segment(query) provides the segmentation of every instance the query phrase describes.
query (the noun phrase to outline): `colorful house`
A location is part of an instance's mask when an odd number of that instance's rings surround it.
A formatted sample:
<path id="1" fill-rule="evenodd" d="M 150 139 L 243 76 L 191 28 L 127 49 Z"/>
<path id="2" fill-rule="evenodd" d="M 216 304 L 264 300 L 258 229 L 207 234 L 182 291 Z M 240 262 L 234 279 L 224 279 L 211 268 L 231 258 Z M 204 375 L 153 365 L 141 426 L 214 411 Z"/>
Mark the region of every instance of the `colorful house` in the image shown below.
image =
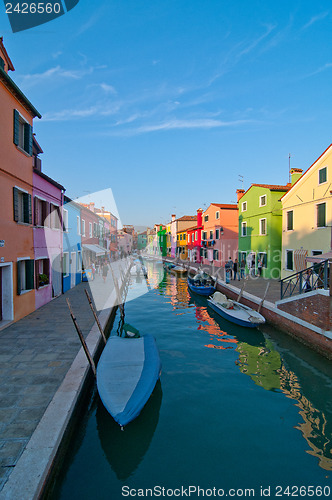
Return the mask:
<path id="1" fill-rule="evenodd" d="M 138 233 L 138 237 L 137 248 L 139 250 L 143 250 L 146 248 L 147 244 L 147 231 L 143 231 L 145 232 Z"/>
<path id="2" fill-rule="evenodd" d="M 166 226 L 159 224 L 156 228 L 157 233 L 158 249 L 160 253 L 161 256 L 163 257 L 167 255 L 167 241 L 166 230 Z"/>
<path id="3" fill-rule="evenodd" d="M 65 292 L 77 285 L 82 279 L 82 255 L 81 232 L 81 205 L 75 202 L 66 196 L 64 196 L 64 203 L 62 211 L 63 221 L 63 236 L 62 275 L 62 282 L 63 292 Z"/>
<path id="4" fill-rule="evenodd" d="M 38 166 L 33 169 L 33 234 L 35 266 L 35 307 L 37 308 L 47 303 L 54 297 L 59 296 L 62 292 L 62 277 L 61 268 L 62 246 L 62 213 L 63 197 L 65 188 L 61 185 L 43 173 L 41 169 L 41 161 L 37 161 L 38 155 L 42 151 L 35 138 L 33 141 L 33 148 L 34 164 Z"/>
<path id="5" fill-rule="evenodd" d="M 332 143 L 323 153 L 293 185 L 291 189 L 281 197 L 283 219 L 282 246 L 282 278 L 286 277 L 307 267 L 306 258 L 330 252 L 332 247 Z"/>
<path id="6" fill-rule="evenodd" d="M 169 233 L 170 240 L 171 256 L 172 258 L 177 257 L 181 254 L 183 255 L 183 249 L 186 244 L 186 240 L 183 246 L 183 241 L 177 238 L 178 234 L 183 233 L 197 222 L 197 216 L 189 216 L 185 215 L 177 219 L 175 214 L 172 214 L 172 219 L 170 223 L 170 235 Z"/>
<path id="7" fill-rule="evenodd" d="M 32 152 L 33 140 L 33 121 L 35 117 L 41 118 L 40 114 L 9 76 L 8 71 L 14 71 L 14 67 L 5 48 L 1 36 L 0 41 L 0 160 L 1 167 L 0 178 L 0 193 L 1 205 L 0 228 L 0 322 L 18 320 L 35 310 L 35 277 L 33 219 L 33 165 Z"/>
<path id="8" fill-rule="evenodd" d="M 201 255 L 202 235 L 203 227 L 202 216 L 203 210 L 198 208 L 197 213 L 197 221 L 196 225 L 187 229 L 187 241 L 188 257 L 191 262 L 196 262 L 201 263 Z"/>
<path id="9" fill-rule="evenodd" d="M 237 257 L 238 245 L 238 208 L 236 204 L 225 204 L 211 203 L 207 210 L 203 214 L 203 226 L 202 247 L 201 252 L 203 264 L 219 267 L 223 266 L 230 256 L 233 260 Z"/>
<path id="10" fill-rule="evenodd" d="M 182 230 L 177 232 L 177 254 L 176 256 L 182 260 L 186 260 L 188 256 L 187 241 L 187 232 L 186 230 Z"/>
<path id="11" fill-rule="evenodd" d="M 105 234 L 104 219 L 98 216 L 95 212 L 95 205 L 92 201 L 90 204 L 84 204 L 80 203 L 80 220 L 77 215 L 77 220 L 76 224 L 78 233 L 81 235 L 81 239 L 83 255 L 83 264 L 86 270 L 90 267 L 92 263 L 98 264 L 107 257 L 108 253 L 107 246 L 107 241 L 105 244 Z"/>
<path id="12" fill-rule="evenodd" d="M 250 188 L 245 192 L 238 190 L 239 208 L 239 235 L 238 239 L 239 256 L 238 258 L 240 263 L 243 258 L 246 262 L 246 270 L 252 274 L 258 274 L 258 263 L 261 262 L 262 266 L 262 277 L 269 278 L 279 279 L 281 270 L 282 223 L 282 208 L 280 198 L 290 189 L 291 184 L 284 185 L 252 184 Z M 300 174 L 297 172 L 293 172 L 294 180 Z"/>

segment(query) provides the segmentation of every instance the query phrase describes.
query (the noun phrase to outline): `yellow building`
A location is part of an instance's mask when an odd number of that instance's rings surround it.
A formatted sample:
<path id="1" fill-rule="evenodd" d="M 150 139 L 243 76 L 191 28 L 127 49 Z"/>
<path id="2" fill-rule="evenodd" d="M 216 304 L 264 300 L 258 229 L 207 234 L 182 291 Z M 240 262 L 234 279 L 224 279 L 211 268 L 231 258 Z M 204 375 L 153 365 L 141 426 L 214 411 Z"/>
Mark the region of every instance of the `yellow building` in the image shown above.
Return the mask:
<path id="1" fill-rule="evenodd" d="M 332 227 L 332 143 L 325 151 L 297 181 L 287 193 L 281 198 L 283 218 L 282 247 L 282 264 L 281 277 L 285 278 L 307 267 L 306 257 L 327 253 L 331 251 Z"/>
<path id="2" fill-rule="evenodd" d="M 167 257 L 171 257 L 171 222 L 166 225 L 166 253 Z"/>
<path id="3" fill-rule="evenodd" d="M 180 230 L 182 231 L 177 231 L 177 256 L 182 260 L 186 260 L 188 255 L 187 246 L 187 231 L 185 230 Z"/>

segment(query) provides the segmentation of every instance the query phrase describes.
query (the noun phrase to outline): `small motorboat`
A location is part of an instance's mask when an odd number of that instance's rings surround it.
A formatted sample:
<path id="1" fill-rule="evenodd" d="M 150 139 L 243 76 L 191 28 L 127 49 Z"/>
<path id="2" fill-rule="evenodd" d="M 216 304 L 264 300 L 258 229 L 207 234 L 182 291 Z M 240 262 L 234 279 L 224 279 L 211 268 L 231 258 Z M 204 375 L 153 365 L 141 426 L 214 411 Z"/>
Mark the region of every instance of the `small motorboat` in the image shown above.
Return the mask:
<path id="1" fill-rule="evenodd" d="M 175 267 L 175 264 L 174 264 L 170 262 L 164 262 L 164 269 L 166 270 L 170 270 Z"/>
<path id="2" fill-rule="evenodd" d="M 148 400 L 160 376 L 161 364 L 158 350 L 154 337 L 150 335 L 139 336 L 138 331 L 132 327 L 127 327 L 126 332 L 126 337 L 112 336 L 108 339 L 97 366 L 97 386 L 100 397 L 105 407 L 117 423 L 122 427 L 126 425 L 137 417 Z"/>
<path id="3" fill-rule="evenodd" d="M 187 281 L 188 286 L 190 290 L 200 295 L 209 296 L 213 294 L 216 290 L 213 281 L 212 277 L 205 273 L 198 273 L 192 278 L 188 276 Z"/>
<path id="4" fill-rule="evenodd" d="M 215 292 L 212 297 L 208 299 L 208 304 L 216 313 L 220 315 L 224 318 L 234 323 L 245 327 L 254 328 L 261 324 L 265 324 L 265 318 L 259 313 L 251 308 L 240 303 L 229 299 L 223 294 L 219 292 Z"/>
<path id="5" fill-rule="evenodd" d="M 178 274 L 182 273 L 186 273 L 187 272 L 187 268 L 186 270 L 183 266 L 176 265 L 178 266 L 173 267 L 171 270 L 171 272 L 180 273 Z"/>

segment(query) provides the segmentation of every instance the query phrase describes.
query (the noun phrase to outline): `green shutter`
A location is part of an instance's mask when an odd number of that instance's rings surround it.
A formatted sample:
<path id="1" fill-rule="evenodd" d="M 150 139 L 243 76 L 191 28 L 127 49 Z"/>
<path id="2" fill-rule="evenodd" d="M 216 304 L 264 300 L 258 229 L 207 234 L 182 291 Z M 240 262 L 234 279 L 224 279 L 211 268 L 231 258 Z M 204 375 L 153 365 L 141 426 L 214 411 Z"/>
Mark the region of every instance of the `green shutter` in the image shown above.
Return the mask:
<path id="1" fill-rule="evenodd" d="M 14 121 L 13 126 L 14 124 L 13 133 L 13 141 L 16 146 L 18 146 L 19 142 L 19 113 L 15 108 L 14 111 Z"/>
<path id="2" fill-rule="evenodd" d="M 26 123 L 24 125 L 24 149 L 31 157 L 32 155 L 32 150 L 33 138 L 32 127 L 30 124 Z"/>
<path id="3" fill-rule="evenodd" d="M 20 295 L 21 293 L 21 273 L 20 275 L 21 267 L 21 261 L 18 261 L 17 264 L 17 295 Z"/>
<path id="4" fill-rule="evenodd" d="M 14 217 L 14 221 L 18 222 L 19 220 L 19 206 L 18 193 L 18 189 L 14 187 L 13 188 L 13 207 Z"/>
<path id="5" fill-rule="evenodd" d="M 35 268 L 36 284 L 36 289 L 39 289 L 39 262 L 37 259 L 35 262 Z"/>
<path id="6" fill-rule="evenodd" d="M 34 289 L 34 259 L 30 259 L 32 260 L 27 260 L 25 261 L 26 269 L 26 289 L 29 290 Z"/>
<path id="7" fill-rule="evenodd" d="M 324 203 L 317 205 L 317 227 L 325 227 L 326 225 L 326 204 Z"/>
<path id="8" fill-rule="evenodd" d="M 32 224 L 32 197 L 31 195 L 27 193 L 23 193 L 24 209 L 23 207 L 24 217 L 24 223 Z"/>

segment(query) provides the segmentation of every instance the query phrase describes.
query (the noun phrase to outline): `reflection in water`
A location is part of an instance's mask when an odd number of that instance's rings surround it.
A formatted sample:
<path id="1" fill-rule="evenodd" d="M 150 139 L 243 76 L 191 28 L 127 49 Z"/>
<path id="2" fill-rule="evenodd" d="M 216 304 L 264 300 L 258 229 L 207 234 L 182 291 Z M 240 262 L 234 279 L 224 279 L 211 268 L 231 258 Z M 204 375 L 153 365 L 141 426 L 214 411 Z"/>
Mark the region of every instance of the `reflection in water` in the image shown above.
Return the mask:
<path id="1" fill-rule="evenodd" d="M 162 397 L 162 390 L 160 380 L 159 380 L 150 398 L 138 418 L 137 418 L 127 425 L 123 432 L 106 410 L 101 402 L 99 402 L 96 416 L 98 433 L 101 445 L 109 463 L 119 480 L 125 480 L 133 474 L 143 459 L 150 445 L 158 423 Z"/>
<path id="2" fill-rule="evenodd" d="M 295 373 L 285 367 L 279 352 L 275 348 L 270 340 L 266 338 L 259 330 L 250 330 L 232 325 L 216 316 L 214 312 L 207 309 L 205 299 L 190 292 L 189 297 L 189 304 L 195 304 L 195 315 L 198 325 L 197 329 L 210 334 L 210 341 L 205 347 L 222 350 L 231 349 L 233 344 L 239 354 L 239 358 L 236 363 L 242 373 L 249 376 L 255 384 L 268 391 L 281 392 L 297 402 L 296 405 L 303 420 L 296 428 L 300 430 L 310 447 L 308 453 L 318 458 L 320 467 L 326 470 L 332 470 L 332 447 L 331 420 L 331 412 L 329 412 L 329 421 L 323 411 L 316 408 L 308 397 L 312 397 L 312 388 L 310 394 L 305 395 L 299 379 Z M 183 289 L 184 280 L 178 279 L 177 283 L 173 281 L 169 287 L 169 293 L 173 298 L 175 308 L 179 297 L 185 302 L 186 294 Z M 227 329 L 231 334 L 222 330 L 222 327 Z M 215 342 L 221 342 L 220 346 Z"/>

